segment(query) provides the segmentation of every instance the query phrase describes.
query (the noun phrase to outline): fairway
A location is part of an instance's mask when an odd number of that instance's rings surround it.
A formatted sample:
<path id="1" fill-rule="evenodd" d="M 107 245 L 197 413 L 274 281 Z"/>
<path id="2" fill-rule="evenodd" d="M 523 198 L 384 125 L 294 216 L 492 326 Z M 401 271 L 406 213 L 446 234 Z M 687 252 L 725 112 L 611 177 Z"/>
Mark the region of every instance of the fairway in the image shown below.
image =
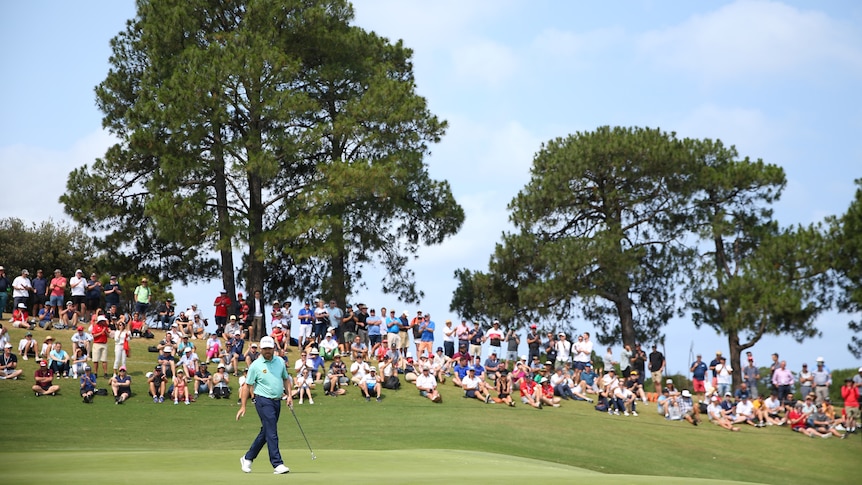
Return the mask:
<path id="1" fill-rule="evenodd" d="M 174 450 L 170 452 L 130 451 L 15 453 L 4 455 L 4 483 L 112 484 L 117 483 L 199 483 L 216 484 L 296 482 L 307 483 L 408 483 L 412 484 L 437 483 L 538 483 L 567 483 L 585 480 L 592 484 L 725 483 L 743 483 L 700 479 L 603 474 L 580 468 L 523 458 L 472 451 L 444 450 L 316 450 L 317 459 L 312 461 L 309 451 L 283 450 L 283 455 L 291 470 L 288 476 L 274 476 L 264 451 L 256 462 L 251 475 L 239 471 L 239 452 L 192 450 Z"/>

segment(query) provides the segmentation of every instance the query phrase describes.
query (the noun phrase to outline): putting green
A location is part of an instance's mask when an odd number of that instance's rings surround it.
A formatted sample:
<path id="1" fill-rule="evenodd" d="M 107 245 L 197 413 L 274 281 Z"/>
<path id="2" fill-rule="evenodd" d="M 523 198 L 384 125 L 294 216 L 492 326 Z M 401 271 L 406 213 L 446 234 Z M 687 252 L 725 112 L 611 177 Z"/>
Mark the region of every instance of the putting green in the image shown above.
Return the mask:
<path id="1" fill-rule="evenodd" d="M 200 483 L 213 484 L 292 480 L 304 483 L 487 483 L 546 483 L 550 479 L 564 484 L 586 479 L 593 484 L 719 483 L 719 481 L 673 477 L 657 477 L 633 475 L 607 475 L 585 469 L 548 462 L 488 453 L 451 450 L 425 450 L 419 449 L 383 451 L 345 450 L 316 450 L 317 460 L 312 460 L 309 450 L 283 450 L 284 459 L 292 471 L 286 476 L 274 476 L 265 449 L 255 463 L 251 474 L 242 473 L 239 466 L 240 449 L 235 452 L 200 450 L 206 445 L 191 441 L 188 450 L 93 452 L 71 451 L 49 451 L 34 453 L 3 453 L 3 482 L 13 484 L 24 483 L 105 484 L 128 483 Z"/>

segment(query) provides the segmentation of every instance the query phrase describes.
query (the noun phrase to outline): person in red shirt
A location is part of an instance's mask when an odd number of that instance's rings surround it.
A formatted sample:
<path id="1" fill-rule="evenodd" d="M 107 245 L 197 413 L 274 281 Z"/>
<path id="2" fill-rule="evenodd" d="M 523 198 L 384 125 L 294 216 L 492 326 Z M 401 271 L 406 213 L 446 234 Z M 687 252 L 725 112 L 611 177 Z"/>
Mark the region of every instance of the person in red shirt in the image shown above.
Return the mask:
<path id="1" fill-rule="evenodd" d="M 215 312 L 215 321 L 218 332 L 222 331 L 227 324 L 228 314 L 230 308 L 232 304 L 232 301 L 228 295 L 226 289 L 222 289 L 219 296 L 214 300 Z"/>
<path id="2" fill-rule="evenodd" d="M 44 395 L 55 395 L 60 389 L 59 385 L 53 385 L 53 380 L 54 374 L 52 370 L 48 368 L 47 361 L 43 360 L 39 362 L 39 369 L 35 371 L 34 378 L 35 384 L 32 389 L 37 397 Z"/>
<path id="3" fill-rule="evenodd" d="M 860 391 L 851 378 L 846 378 L 844 384 L 841 388 L 841 395 L 844 401 L 844 405 L 845 421 L 844 426 L 847 431 L 852 433 L 856 431 L 857 424 L 860 419 L 860 412 L 859 403 Z"/>
<path id="4" fill-rule="evenodd" d="M 98 363 L 101 362 L 103 369 L 103 378 L 108 378 L 107 370 L 108 362 L 108 351 L 107 344 L 110 330 L 107 318 L 103 315 L 99 315 L 93 324 L 92 329 L 93 342 L 92 353 L 93 370 L 96 375 L 98 371 Z"/>
<path id="5" fill-rule="evenodd" d="M 521 379 L 520 388 L 520 392 L 522 403 L 526 404 L 538 409 L 542 408 L 540 397 L 541 395 L 541 391 L 536 389 L 538 384 L 532 379 L 525 377 Z"/>

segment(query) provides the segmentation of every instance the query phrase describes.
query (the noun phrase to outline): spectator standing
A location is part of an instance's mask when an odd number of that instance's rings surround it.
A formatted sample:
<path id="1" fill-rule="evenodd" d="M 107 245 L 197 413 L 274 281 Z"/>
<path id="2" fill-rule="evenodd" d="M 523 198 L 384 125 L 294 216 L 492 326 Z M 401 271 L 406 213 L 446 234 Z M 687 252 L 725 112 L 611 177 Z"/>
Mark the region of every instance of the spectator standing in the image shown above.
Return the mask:
<path id="1" fill-rule="evenodd" d="M 48 303 L 54 313 L 56 318 L 60 318 L 60 312 L 64 309 L 65 295 L 65 291 L 68 281 L 62 274 L 61 269 L 55 269 L 54 275 L 49 284 L 49 298 Z"/>
<path id="2" fill-rule="evenodd" d="M 757 386 L 760 377 L 759 370 L 755 364 L 753 357 L 749 351 L 747 359 L 747 363 L 742 370 L 742 378 L 747 387 L 752 398 L 756 398 L 759 394 Z"/>
<path id="3" fill-rule="evenodd" d="M 714 373 L 716 376 L 716 385 L 717 391 L 720 396 L 724 396 L 728 392 L 730 392 L 732 383 L 732 367 L 726 363 L 726 358 L 722 356 L 719 363 L 715 367 Z"/>
<path id="4" fill-rule="evenodd" d="M 443 344 L 444 354 L 448 357 L 454 356 L 456 335 L 456 328 L 451 320 L 447 319 L 445 322 L 445 326 L 443 330 Z M 517 354 L 512 358 L 517 360 Z M 517 353 L 517 345 L 515 349 Z"/>
<path id="5" fill-rule="evenodd" d="M 228 295 L 226 289 L 222 289 L 219 295 L 215 299 L 213 305 L 215 308 L 215 312 L 214 312 L 216 328 L 219 329 L 223 329 L 227 325 L 229 312 L 233 304 L 232 300 Z"/>
<path id="6" fill-rule="evenodd" d="M 265 312 L 264 301 L 260 290 L 255 290 L 251 299 L 248 300 L 248 319 L 244 323 L 249 330 L 248 335 L 250 340 L 255 341 L 259 341 L 265 334 Z"/>
<path id="7" fill-rule="evenodd" d="M 507 348 L 504 359 L 504 368 L 508 370 L 510 363 L 514 364 L 518 359 L 518 348 L 520 344 L 520 339 L 515 329 L 509 328 L 506 333 L 504 340 Z M 454 354 L 454 347 L 453 349 L 452 348 Z"/>
<path id="8" fill-rule="evenodd" d="M 98 363 L 101 362 L 103 367 L 103 378 L 108 379 L 107 368 L 108 356 L 107 343 L 110 330 L 106 316 L 100 315 L 96 320 L 92 327 L 93 331 L 92 358 L 94 372 L 98 374 Z"/>
<path id="9" fill-rule="evenodd" d="M 86 315 L 86 285 L 87 281 L 85 278 L 82 270 L 77 269 L 74 276 L 69 279 L 69 284 L 71 291 L 71 299 L 75 308 L 79 315 L 83 316 Z"/>
<path id="10" fill-rule="evenodd" d="M 655 391 L 657 393 L 661 392 L 661 383 L 666 365 L 666 361 L 662 352 L 658 351 L 656 344 L 653 344 L 651 352 L 648 357 L 649 361 L 649 368 Z"/>
<path id="11" fill-rule="evenodd" d="M 848 433 L 855 433 L 857 425 L 860 420 L 860 405 L 859 400 L 860 392 L 853 382 L 852 378 L 846 378 L 844 384 L 841 388 L 841 395 L 844 402 L 845 421 L 844 426 Z"/>
<path id="12" fill-rule="evenodd" d="M 23 269 L 20 276 L 15 278 L 12 283 L 13 292 L 12 292 L 14 308 L 19 308 L 21 304 L 24 304 L 27 309 L 31 291 L 34 291 L 29 275 L 29 271 L 27 269 Z"/>
<path id="13" fill-rule="evenodd" d="M 129 356 L 130 348 L 129 342 L 131 338 L 131 333 L 123 322 L 117 322 L 117 329 L 112 332 L 115 343 L 114 350 L 115 354 L 115 358 L 113 366 L 113 375 L 116 376 L 119 368 L 125 368 L 127 357 Z"/>
<path id="14" fill-rule="evenodd" d="M 632 369 L 633 353 L 630 345 L 626 344 L 620 353 L 619 363 L 620 371 L 623 376 L 627 378 L 630 374 Z"/>
<path id="15" fill-rule="evenodd" d="M 503 355 L 501 346 L 504 339 L 504 333 L 500 328 L 500 324 L 499 320 L 494 320 L 492 324 L 492 328 L 488 330 L 487 339 L 489 342 L 489 353 L 494 353 L 499 356 Z"/>
<path id="16" fill-rule="evenodd" d="M 790 370 L 786 369 L 786 361 L 781 361 L 778 366 L 774 371 L 772 375 L 772 384 L 777 390 L 777 396 L 779 401 L 783 402 L 785 397 L 792 392 L 792 389 L 795 382 L 795 378 Z"/>
<path id="17" fill-rule="evenodd" d="M 798 375 L 798 380 L 800 387 L 800 393 L 802 398 L 804 398 L 813 392 L 813 376 L 812 372 L 808 368 L 807 363 L 803 363 L 802 368 Z"/>
<path id="18" fill-rule="evenodd" d="M 139 285 L 135 288 L 134 292 L 135 310 L 140 314 L 146 318 L 152 298 L 151 290 L 148 284 L 148 278 L 142 278 Z"/>
<path id="19" fill-rule="evenodd" d="M 122 295 L 122 289 L 120 283 L 119 285 L 117 275 L 111 275 L 108 283 L 103 286 L 103 290 L 105 302 L 105 308 L 107 309 L 114 305 L 120 308 L 121 304 L 120 299 Z"/>
<path id="20" fill-rule="evenodd" d="M 97 309 L 101 307 L 101 303 L 103 294 L 103 287 L 96 273 L 92 273 L 89 280 L 86 283 L 86 308 L 88 312 L 87 317 L 89 320 L 89 315 L 92 315 Z"/>
<path id="21" fill-rule="evenodd" d="M 39 315 L 41 310 L 44 308 L 48 298 L 48 281 L 44 276 L 42 268 L 36 271 L 36 277 L 32 280 L 33 294 L 32 315 Z M 53 313 L 49 312 L 49 316 Z"/>
<path id="22" fill-rule="evenodd" d="M 832 383 L 832 379 L 831 372 L 825 368 L 825 363 L 823 357 L 818 357 L 816 361 L 817 368 L 812 372 L 813 384 L 816 400 L 816 404 L 821 405 L 829 399 L 829 390 Z"/>
<path id="23" fill-rule="evenodd" d="M 9 289 L 11 287 L 11 283 L 6 275 L 5 268 L 6 267 L 0 266 L 0 319 L 2 319 L 2 316 L 6 309 L 7 303 L 8 303 Z"/>

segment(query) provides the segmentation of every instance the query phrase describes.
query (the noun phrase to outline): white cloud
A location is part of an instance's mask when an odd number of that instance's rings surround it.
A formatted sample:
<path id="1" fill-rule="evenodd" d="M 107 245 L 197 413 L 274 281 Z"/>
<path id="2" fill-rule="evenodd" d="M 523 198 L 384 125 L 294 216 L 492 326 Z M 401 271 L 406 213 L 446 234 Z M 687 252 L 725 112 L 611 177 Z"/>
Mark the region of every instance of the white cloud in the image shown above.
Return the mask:
<path id="1" fill-rule="evenodd" d="M 862 36 L 857 28 L 818 11 L 798 9 L 778 2 L 741 0 L 704 15 L 694 15 L 681 24 L 667 29 L 648 32 L 639 38 L 638 49 L 660 67 L 668 67 L 688 71 L 707 82 L 730 79 L 750 82 L 755 75 L 787 73 L 816 74 L 815 68 L 822 63 L 843 65 L 857 74 L 862 73 Z"/>
<path id="2" fill-rule="evenodd" d="M 521 68 L 519 59 L 517 54 L 505 45 L 487 40 L 482 40 L 456 49 L 453 53 L 454 74 L 461 80 L 469 84 L 479 84 L 496 88 L 501 86 L 515 74 Z"/>
<path id="3" fill-rule="evenodd" d="M 51 150 L 39 147 L 16 145 L 0 147 L 0 166 L 4 167 L 4 186 L 27 196 L 18 196 L 6 197 L 0 209 L 0 217 L 16 217 L 28 222 L 38 222 L 53 218 L 56 222 L 65 218 L 63 207 L 57 199 L 65 192 L 68 174 L 74 169 L 86 164 L 92 165 L 96 158 L 104 156 L 107 148 L 117 142 L 115 138 L 106 131 L 99 129 L 76 142 L 66 150 Z"/>

